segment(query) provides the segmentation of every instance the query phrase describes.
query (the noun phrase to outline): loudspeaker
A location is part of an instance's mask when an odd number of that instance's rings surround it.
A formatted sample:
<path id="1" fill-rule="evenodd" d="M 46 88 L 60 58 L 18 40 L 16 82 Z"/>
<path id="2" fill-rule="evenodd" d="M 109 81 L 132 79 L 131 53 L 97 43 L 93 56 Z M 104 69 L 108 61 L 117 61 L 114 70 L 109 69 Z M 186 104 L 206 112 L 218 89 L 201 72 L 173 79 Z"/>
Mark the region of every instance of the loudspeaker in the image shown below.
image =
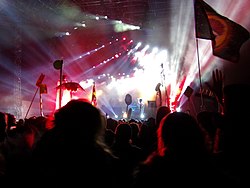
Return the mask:
<path id="1" fill-rule="evenodd" d="M 148 101 L 148 108 L 156 108 L 156 101 Z"/>
<path id="2" fill-rule="evenodd" d="M 151 117 L 155 118 L 156 112 L 156 101 L 148 101 L 147 115 L 149 119 L 150 116 Z"/>

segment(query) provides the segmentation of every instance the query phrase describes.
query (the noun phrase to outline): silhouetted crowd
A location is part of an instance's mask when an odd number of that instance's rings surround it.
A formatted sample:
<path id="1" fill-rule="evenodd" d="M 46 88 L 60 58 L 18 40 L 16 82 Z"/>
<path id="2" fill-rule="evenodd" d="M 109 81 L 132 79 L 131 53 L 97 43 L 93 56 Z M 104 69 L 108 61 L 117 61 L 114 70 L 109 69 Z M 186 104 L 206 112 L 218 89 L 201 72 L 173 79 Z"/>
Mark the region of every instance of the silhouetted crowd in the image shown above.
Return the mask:
<path id="1" fill-rule="evenodd" d="M 7 187 L 16 186 L 23 187 L 60 187 L 64 186 L 77 187 L 93 187 L 128 188 L 165 187 L 224 187 L 228 186 L 239 187 L 249 187 L 249 159 L 250 135 L 249 131 L 250 103 L 248 97 L 250 90 L 250 84 L 233 84 L 222 87 L 222 80 L 215 71 L 213 79 L 214 82 L 212 88 L 220 104 L 223 108 L 222 112 L 201 111 L 195 116 L 182 112 L 171 112 L 168 106 L 158 106 L 155 118 L 151 117 L 144 121 L 132 119 L 126 120 L 117 120 L 104 116 L 100 110 L 85 99 L 74 99 L 58 110 L 51 116 L 46 117 L 42 116 L 16 120 L 14 115 L 8 113 L 0 112 L 0 187 Z"/>

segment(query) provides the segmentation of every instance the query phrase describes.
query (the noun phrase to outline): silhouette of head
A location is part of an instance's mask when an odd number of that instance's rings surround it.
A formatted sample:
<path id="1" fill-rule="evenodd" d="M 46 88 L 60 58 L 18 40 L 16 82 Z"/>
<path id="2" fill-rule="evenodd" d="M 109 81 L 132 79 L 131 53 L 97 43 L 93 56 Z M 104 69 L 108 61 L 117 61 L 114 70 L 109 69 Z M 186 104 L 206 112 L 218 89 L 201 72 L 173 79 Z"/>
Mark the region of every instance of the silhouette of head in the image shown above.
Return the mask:
<path id="1" fill-rule="evenodd" d="M 156 125 L 159 126 L 161 119 L 165 116 L 171 112 L 172 111 L 168 108 L 170 107 L 164 106 L 160 106 L 157 111 L 156 116 Z"/>
<path id="2" fill-rule="evenodd" d="M 67 104 L 61 108 L 54 114 L 55 128 L 60 130 L 66 135 L 70 137 L 75 136 L 80 136 L 85 139 L 95 140 L 98 135 L 102 132 L 104 132 L 105 124 L 103 123 L 103 119 L 99 110 L 91 104 L 88 100 L 84 99 L 75 99 L 70 101 Z"/>
<path id="3" fill-rule="evenodd" d="M 186 113 L 182 112 L 173 112 L 164 117 L 161 122 L 158 131 L 158 150 L 161 155 L 164 155 L 166 151 L 174 156 L 187 158 L 187 155 L 191 157 L 200 153 L 204 153 L 205 148 L 206 150 L 205 141 L 202 131 L 195 119 L 190 115 Z"/>
<path id="4" fill-rule="evenodd" d="M 125 123 L 121 123 L 116 127 L 115 134 L 116 141 L 123 142 L 129 142 L 131 138 L 132 132 L 131 128 L 129 124 L 130 123 L 123 122 Z"/>

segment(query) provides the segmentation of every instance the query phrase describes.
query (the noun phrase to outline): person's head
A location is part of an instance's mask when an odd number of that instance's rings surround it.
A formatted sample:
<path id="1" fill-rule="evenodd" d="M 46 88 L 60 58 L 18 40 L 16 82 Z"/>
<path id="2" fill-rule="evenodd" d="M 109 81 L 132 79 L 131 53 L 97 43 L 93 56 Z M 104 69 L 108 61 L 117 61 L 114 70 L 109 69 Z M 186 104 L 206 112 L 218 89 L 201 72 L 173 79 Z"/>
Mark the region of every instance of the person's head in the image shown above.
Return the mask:
<path id="1" fill-rule="evenodd" d="M 131 139 L 132 134 L 132 130 L 129 124 L 130 123 L 124 122 L 122 123 L 120 123 L 116 128 L 115 133 L 115 137 L 116 141 L 121 142 L 126 142 L 126 143 L 130 141 Z"/>
<path id="2" fill-rule="evenodd" d="M 182 112 L 173 112 L 164 117 L 161 122 L 158 131 L 158 151 L 160 155 L 165 155 L 165 151 L 171 155 L 178 157 L 192 157 L 198 154 L 204 154 L 205 150 L 207 149 L 205 143 L 205 139 L 201 129 L 198 124 L 194 117 L 186 113 Z"/>
<path id="3" fill-rule="evenodd" d="M 166 106 L 161 106 L 157 109 L 156 118 L 156 125 L 159 126 L 161 119 L 165 116 L 171 112 L 170 108 Z"/>
<path id="4" fill-rule="evenodd" d="M 54 118 L 55 128 L 60 130 L 66 135 L 70 137 L 78 136 L 85 140 L 91 141 L 95 141 L 99 136 L 100 134 L 104 134 L 105 126 L 104 121 L 102 117 L 101 112 L 95 107 L 86 99 L 75 99 L 70 101 L 67 104 L 61 108 L 54 114 Z"/>

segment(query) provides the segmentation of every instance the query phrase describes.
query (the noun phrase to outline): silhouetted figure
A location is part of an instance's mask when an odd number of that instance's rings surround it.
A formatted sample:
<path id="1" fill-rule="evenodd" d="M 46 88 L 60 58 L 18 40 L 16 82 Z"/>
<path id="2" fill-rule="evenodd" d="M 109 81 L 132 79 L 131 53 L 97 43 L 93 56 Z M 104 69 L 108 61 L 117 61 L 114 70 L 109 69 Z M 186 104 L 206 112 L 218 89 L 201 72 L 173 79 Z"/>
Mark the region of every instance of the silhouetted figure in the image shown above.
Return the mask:
<path id="1" fill-rule="evenodd" d="M 115 131 L 115 130 L 118 124 L 118 121 L 114 119 L 110 118 L 107 119 L 106 129 L 109 129 L 113 131 L 114 133 Z"/>
<path id="2" fill-rule="evenodd" d="M 141 127 L 139 134 L 139 139 L 138 144 L 143 150 L 145 158 L 153 152 L 157 150 L 157 130 L 159 126 L 161 119 L 171 112 L 171 110 L 166 106 L 161 106 L 157 109 L 156 113 L 156 117 L 154 118 L 150 117 L 146 122 L 145 121 Z"/>
<path id="3" fill-rule="evenodd" d="M 5 175 L 6 170 L 5 165 L 6 167 L 4 152 L 4 146 L 3 148 L 4 142 L 5 140 L 7 135 L 6 134 L 6 128 L 7 126 L 6 121 L 6 117 L 5 113 L 1 112 L 0 113 L 0 178 Z"/>
<path id="4" fill-rule="evenodd" d="M 250 120 L 250 102 L 249 98 L 250 88 L 250 83 L 235 83 L 224 86 L 224 76 L 222 76 L 222 72 L 216 68 L 212 73 L 213 83 L 212 90 L 216 96 L 218 102 L 221 106 L 225 121 L 223 126 L 221 126 L 220 130 L 220 134 L 217 140 L 219 146 L 219 155 L 217 155 L 217 163 L 219 167 L 223 169 L 226 173 L 240 181 L 242 186 L 250 186 L 249 180 L 250 156 L 248 150 L 250 143 L 250 126 L 249 128 Z"/>
<path id="5" fill-rule="evenodd" d="M 124 187 L 129 187 L 132 180 L 132 174 L 134 169 L 142 160 L 143 154 L 141 149 L 137 146 L 132 144 L 131 139 L 132 131 L 130 126 L 128 122 L 124 122 L 119 124 L 116 128 L 115 133 L 115 139 L 114 143 L 111 148 L 113 152 L 121 161 L 124 171 L 122 172 L 124 177 L 125 177 L 125 181 L 123 183 Z"/>
<path id="6" fill-rule="evenodd" d="M 138 123 L 136 122 L 130 122 L 129 124 L 131 128 L 131 133 L 132 131 L 131 136 L 131 140 L 132 144 L 138 146 L 139 142 L 139 134 L 140 128 Z"/>
<path id="7" fill-rule="evenodd" d="M 155 118 L 151 117 L 146 120 L 148 121 L 144 121 L 140 127 L 140 128 L 138 136 L 138 145 L 141 149 L 142 147 L 144 158 L 145 158 L 149 155 L 156 150 L 157 146 L 156 131 L 157 130 L 155 122 Z"/>
<path id="8" fill-rule="evenodd" d="M 118 158 L 114 157 L 111 152 L 105 144 L 104 139 L 105 124 L 100 112 L 97 108 L 93 106 L 90 102 L 84 99 L 77 100 L 72 100 L 54 114 L 54 128 L 46 132 L 37 144 L 33 154 L 33 168 L 32 177 L 42 183 L 59 186 L 69 185 L 75 187 L 116 187 L 120 187 L 119 170 L 119 163 Z"/>
<path id="9" fill-rule="evenodd" d="M 1 112 L 0 113 L 0 143 L 1 143 L 5 140 L 6 136 L 6 129 L 7 125 L 6 121 L 6 117 L 5 113 Z"/>
<path id="10" fill-rule="evenodd" d="M 161 106 L 157 109 L 156 116 L 156 120 L 155 118 L 156 124 L 157 129 L 156 127 L 157 130 L 160 124 L 161 119 L 167 115 L 167 114 L 171 113 L 171 111 L 169 107 L 165 106 Z"/>
<path id="11" fill-rule="evenodd" d="M 211 187 L 233 185 L 230 178 L 229 178 L 216 168 L 212 161 L 210 160 L 210 156 L 207 148 L 203 132 L 194 118 L 186 113 L 182 112 L 173 112 L 164 117 L 161 122 L 158 131 L 158 147 L 156 152 L 155 152 L 142 164 L 138 168 L 135 172 L 134 179 L 133 188 L 158 187 Z"/>
<path id="12" fill-rule="evenodd" d="M 223 136 L 220 141 L 223 141 L 223 150 L 220 157 L 222 157 L 220 161 L 223 165 L 226 172 L 237 178 L 241 181 L 242 185 L 250 186 L 249 179 L 250 173 L 248 172 L 250 167 L 250 155 L 248 149 L 250 145 L 250 107 L 249 109 L 250 103 L 249 97 L 250 89 L 250 84 L 232 84 L 224 87 L 223 91 L 224 99 L 224 108 L 225 124 L 222 130 Z"/>
<path id="13" fill-rule="evenodd" d="M 197 120 L 199 124 L 202 128 L 204 131 L 208 144 L 208 148 L 212 155 L 214 151 L 214 146 L 215 144 L 217 131 L 218 127 L 217 127 L 221 120 L 218 118 L 221 118 L 222 120 L 221 114 L 220 114 L 217 112 L 206 111 L 202 111 L 197 114 Z"/>
<path id="14" fill-rule="evenodd" d="M 107 146 L 111 147 L 113 145 L 115 138 L 115 133 L 110 129 L 106 129 L 105 132 L 104 138 L 105 142 L 107 145 Z"/>

